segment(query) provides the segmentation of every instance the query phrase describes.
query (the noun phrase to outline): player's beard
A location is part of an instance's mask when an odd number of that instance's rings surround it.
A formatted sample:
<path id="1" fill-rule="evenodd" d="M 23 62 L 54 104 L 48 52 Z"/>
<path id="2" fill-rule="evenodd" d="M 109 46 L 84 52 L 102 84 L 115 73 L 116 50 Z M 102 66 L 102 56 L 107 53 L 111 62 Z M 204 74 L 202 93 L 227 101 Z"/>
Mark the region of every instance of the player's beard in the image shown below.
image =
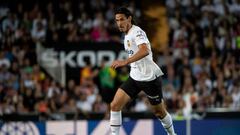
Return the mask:
<path id="1" fill-rule="evenodd" d="M 124 27 L 119 27 L 119 31 L 122 32 L 124 32 Z"/>

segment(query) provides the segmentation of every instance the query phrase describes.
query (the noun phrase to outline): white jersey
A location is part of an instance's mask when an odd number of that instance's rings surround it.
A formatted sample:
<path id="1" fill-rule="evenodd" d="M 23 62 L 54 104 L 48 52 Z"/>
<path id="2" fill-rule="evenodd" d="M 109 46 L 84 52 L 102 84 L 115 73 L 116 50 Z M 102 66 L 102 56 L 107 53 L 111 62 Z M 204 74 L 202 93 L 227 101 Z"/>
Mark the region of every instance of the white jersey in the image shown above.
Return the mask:
<path id="1" fill-rule="evenodd" d="M 141 59 L 137 61 L 130 64 L 131 68 L 130 72 L 130 76 L 135 80 L 140 81 L 149 81 L 153 80 L 157 77 L 163 75 L 163 73 L 162 71 L 157 64 L 153 61 L 151 47 L 150 43 L 145 33 L 140 27 L 133 25 L 132 26 L 128 32 L 125 36 L 124 41 L 124 45 L 125 49 L 129 55 L 129 57 L 130 57 L 139 51 L 138 45 L 145 43 L 150 51 L 149 50 L 149 55 L 148 55 Z"/>

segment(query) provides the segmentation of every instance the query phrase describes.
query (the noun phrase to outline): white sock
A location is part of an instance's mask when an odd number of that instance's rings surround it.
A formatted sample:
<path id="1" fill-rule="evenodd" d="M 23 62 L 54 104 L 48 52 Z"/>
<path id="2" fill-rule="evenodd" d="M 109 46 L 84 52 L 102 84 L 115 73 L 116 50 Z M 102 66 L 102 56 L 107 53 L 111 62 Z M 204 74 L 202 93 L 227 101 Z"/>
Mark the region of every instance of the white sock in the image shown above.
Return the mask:
<path id="1" fill-rule="evenodd" d="M 122 116 L 121 111 L 116 112 L 112 111 L 110 113 L 110 121 L 111 131 L 112 135 L 119 135 L 119 133 L 120 127 L 122 123 Z"/>
<path id="2" fill-rule="evenodd" d="M 176 135 L 175 131 L 174 130 L 172 119 L 170 114 L 168 112 L 167 114 L 163 119 L 159 119 L 161 122 L 163 126 L 168 134 L 169 135 Z"/>

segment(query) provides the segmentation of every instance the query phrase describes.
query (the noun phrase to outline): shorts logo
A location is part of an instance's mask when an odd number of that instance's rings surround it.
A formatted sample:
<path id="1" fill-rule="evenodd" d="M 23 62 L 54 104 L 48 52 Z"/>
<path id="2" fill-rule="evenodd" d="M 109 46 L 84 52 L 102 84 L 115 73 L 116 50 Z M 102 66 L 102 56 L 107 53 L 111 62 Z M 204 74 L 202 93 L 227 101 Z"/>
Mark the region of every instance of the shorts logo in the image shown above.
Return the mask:
<path id="1" fill-rule="evenodd" d="M 159 98 L 158 94 L 157 96 L 152 96 L 146 95 L 151 99 L 155 99 Z"/>

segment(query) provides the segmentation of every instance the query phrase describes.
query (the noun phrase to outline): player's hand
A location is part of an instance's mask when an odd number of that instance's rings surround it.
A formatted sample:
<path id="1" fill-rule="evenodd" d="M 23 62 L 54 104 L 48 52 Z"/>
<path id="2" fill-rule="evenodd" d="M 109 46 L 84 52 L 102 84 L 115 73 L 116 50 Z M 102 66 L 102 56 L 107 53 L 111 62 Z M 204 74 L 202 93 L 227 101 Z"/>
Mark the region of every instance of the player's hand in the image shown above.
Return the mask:
<path id="1" fill-rule="evenodd" d="M 111 68 L 117 69 L 115 68 L 126 66 L 128 64 L 126 60 L 117 60 L 113 61 L 113 63 L 111 64 Z"/>

